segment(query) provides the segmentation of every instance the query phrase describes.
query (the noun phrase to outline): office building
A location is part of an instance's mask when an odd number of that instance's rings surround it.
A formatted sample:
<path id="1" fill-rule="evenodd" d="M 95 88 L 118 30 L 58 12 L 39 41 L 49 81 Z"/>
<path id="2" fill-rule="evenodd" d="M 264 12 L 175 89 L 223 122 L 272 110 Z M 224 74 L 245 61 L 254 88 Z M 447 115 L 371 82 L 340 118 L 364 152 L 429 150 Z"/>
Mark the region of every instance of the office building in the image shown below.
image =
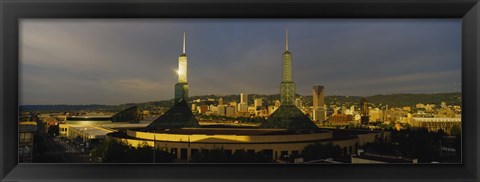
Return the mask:
<path id="1" fill-rule="evenodd" d="M 262 98 L 258 98 L 254 100 L 254 107 L 258 107 L 263 106 Z"/>
<path id="2" fill-rule="evenodd" d="M 238 107 L 232 106 L 227 106 L 226 109 L 226 116 L 229 117 L 236 117 L 236 112 L 237 114 L 236 108 Z"/>
<path id="3" fill-rule="evenodd" d="M 218 105 L 217 108 L 218 108 L 217 111 L 217 115 L 225 116 L 226 114 L 226 106 L 224 105 Z"/>
<path id="4" fill-rule="evenodd" d="M 240 96 L 240 103 L 244 103 L 248 105 L 248 94 L 244 93 L 241 93 Z"/>
<path id="5" fill-rule="evenodd" d="M 221 97 L 218 101 L 218 105 L 223 105 L 223 99 Z"/>
<path id="6" fill-rule="evenodd" d="M 248 112 L 248 107 L 247 103 L 244 103 L 242 102 L 238 104 L 238 112 Z"/>
<path id="7" fill-rule="evenodd" d="M 312 100 L 313 104 L 312 113 L 312 117 L 313 121 L 318 123 L 322 122 L 326 120 L 326 110 L 325 99 L 324 86 L 313 86 L 312 93 Z"/>
<path id="8" fill-rule="evenodd" d="M 362 98 L 360 102 L 361 112 L 361 124 L 366 125 L 368 124 L 369 120 L 369 114 L 368 101 L 364 98 Z"/>

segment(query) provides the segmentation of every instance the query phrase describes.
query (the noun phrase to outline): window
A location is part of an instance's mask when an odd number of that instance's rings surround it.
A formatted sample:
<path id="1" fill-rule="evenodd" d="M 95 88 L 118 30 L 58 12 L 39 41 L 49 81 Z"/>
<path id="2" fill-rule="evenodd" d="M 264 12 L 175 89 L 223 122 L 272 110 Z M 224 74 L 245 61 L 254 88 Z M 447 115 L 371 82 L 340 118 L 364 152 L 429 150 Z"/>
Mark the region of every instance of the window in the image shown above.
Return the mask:
<path id="1" fill-rule="evenodd" d="M 197 155 L 199 152 L 199 150 L 197 149 L 191 149 L 191 156 Z"/>
<path id="2" fill-rule="evenodd" d="M 177 153 L 177 148 L 171 148 L 171 154 L 175 155 L 176 157 Z"/>
<path id="3" fill-rule="evenodd" d="M 295 151 L 290 152 L 292 153 L 292 156 L 299 156 L 299 151 L 293 150 Z"/>
<path id="4" fill-rule="evenodd" d="M 186 160 L 188 155 L 187 152 L 189 151 L 185 148 L 182 148 L 180 152 L 181 156 L 180 158 Z"/>
<path id="5" fill-rule="evenodd" d="M 271 149 L 266 149 L 262 151 L 265 156 L 270 159 L 273 159 L 273 150 Z"/>

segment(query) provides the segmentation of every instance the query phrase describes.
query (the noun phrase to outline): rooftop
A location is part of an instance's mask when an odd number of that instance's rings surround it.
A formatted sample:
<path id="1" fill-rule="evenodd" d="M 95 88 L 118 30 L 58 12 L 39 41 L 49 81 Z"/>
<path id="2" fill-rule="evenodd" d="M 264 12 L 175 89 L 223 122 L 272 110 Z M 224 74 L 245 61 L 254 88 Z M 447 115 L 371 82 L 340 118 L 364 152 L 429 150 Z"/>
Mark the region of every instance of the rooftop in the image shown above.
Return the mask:
<path id="1" fill-rule="evenodd" d="M 358 155 L 352 156 L 352 158 L 356 158 L 368 160 L 384 162 L 389 163 L 414 163 L 415 159 L 405 158 L 398 156 L 390 156 L 371 154 L 361 154 L 363 155 Z"/>
<path id="2" fill-rule="evenodd" d="M 116 131 L 103 128 L 90 125 L 83 126 L 77 125 L 72 125 L 71 124 L 70 129 L 76 130 L 80 132 L 84 135 L 91 139 L 98 138 L 103 138 L 106 134 Z"/>
<path id="3" fill-rule="evenodd" d="M 314 131 L 319 129 L 307 116 L 294 105 L 281 105 L 275 112 L 271 114 L 269 118 L 258 127 L 261 128 L 282 129 L 297 130 Z"/>
<path id="4" fill-rule="evenodd" d="M 187 104 L 186 101 L 182 100 L 178 102 L 164 114 L 158 118 L 142 130 L 143 131 L 154 131 L 152 130 L 160 131 L 164 129 L 170 128 L 193 128 L 200 127 L 200 126 L 197 120 L 194 116 Z"/>
<path id="5" fill-rule="evenodd" d="M 189 134 L 212 135 L 248 135 L 252 136 L 259 135 L 279 135 L 300 134 L 323 133 L 326 133 L 330 131 L 315 130 L 317 131 L 299 131 L 283 129 L 256 129 L 248 128 L 250 129 L 236 128 L 175 128 L 171 129 L 167 129 L 159 130 L 154 131 L 158 133 L 175 134 Z M 142 131 L 149 132 L 144 130 Z"/>

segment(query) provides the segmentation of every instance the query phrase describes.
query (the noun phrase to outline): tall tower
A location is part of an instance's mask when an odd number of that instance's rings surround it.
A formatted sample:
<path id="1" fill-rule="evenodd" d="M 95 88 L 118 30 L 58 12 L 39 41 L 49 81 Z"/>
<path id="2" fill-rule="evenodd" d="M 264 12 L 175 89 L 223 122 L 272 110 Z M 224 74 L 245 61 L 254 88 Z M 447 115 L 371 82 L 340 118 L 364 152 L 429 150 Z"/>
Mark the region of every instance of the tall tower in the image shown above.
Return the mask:
<path id="1" fill-rule="evenodd" d="M 324 96 L 324 86 L 313 86 L 312 94 L 313 98 L 313 109 L 316 109 L 324 106 L 325 105 Z"/>
<path id="2" fill-rule="evenodd" d="M 248 106 L 248 94 L 244 93 L 241 93 L 240 96 L 240 103 L 246 103 Z"/>
<path id="3" fill-rule="evenodd" d="M 295 97 L 295 83 L 293 82 L 292 75 L 292 55 L 288 50 L 288 29 L 286 26 L 286 40 L 285 44 L 286 48 L 284 54 L 283 52 L 282 61 L 282 81 L 280 86 L 280 90 L 281 104 L 284 105 L 294 105 Z"/>
<path id="4" fill-rule="evenodd" d="M 285 129 L 297 131 L 309 131 L 307 132 L 315 131 L 319 129 L 298 107 L 294 105 L 295 99 L 295 84 L 292 78 L 292 58 L 291 54 L 288 50 L 288 30 L 286 27 L 286 36 L 285 51 L 282 57 L 282 74 L 283 78 L 280 87 L 280 102 L 278 102 L 280 106 L 269 116 L 267 120 L 262 123 L 259 128 L 281 129 Z M 276 100 L 275 105 L 278 105 Z"/>
<path id="5" fill-rule="evenodd" d="M 368 125 L 369 119 L 369 114 L 368 101 L 364 98 L 363 97 L 360 101 L 361 117 L 361 124 L 364 125 Z"/>
<path id="6" fill-rule="evenodd" d="M 179 56 L 178 60 L 179 64 L 177 72 L 178 76 L 178 81 L 176 85 L 175 83 L 175 96 L 174 100 L 176 104 L 177 103 L 182 100 L 186 100 L 188 97 L 188 92 L 187 73 L 187 56 L 185 53 L 186 35 L 184 31 L 183 36 L 183 51 L 181 55 Z"/>
<path id="7" fill-rule="evenodd" d="M 321 122 L 325 120 L 326 118 L 326 111 L 324 98 L 325 94 L 324 90 L 324 86 L 313 86 L 312 92 L 313 104 L 313 115 L 312 119 L 317 122 Z"/>

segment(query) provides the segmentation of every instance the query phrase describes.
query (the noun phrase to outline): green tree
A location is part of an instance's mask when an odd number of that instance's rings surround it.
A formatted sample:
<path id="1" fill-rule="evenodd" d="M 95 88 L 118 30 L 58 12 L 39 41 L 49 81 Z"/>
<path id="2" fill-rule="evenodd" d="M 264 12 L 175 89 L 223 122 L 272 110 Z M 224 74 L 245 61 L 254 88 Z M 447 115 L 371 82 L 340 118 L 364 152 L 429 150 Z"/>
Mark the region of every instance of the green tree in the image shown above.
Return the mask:
<path id="1" fill-rule="evenodd" d="M 459 124 L 454 124 L 451 129 L 450 131 L 450 135 L 453 136 L 460 136 L 461 134 L 461 128 Z"/>
<path id="2" fill-rule="evenodd" d="M 96 158 L 101 158 L 103 162 L 110 163 L 143 163 L 160 162 L 158 163 L 167 162 L 173 162 L 174 156 L 167 152 L 156 149 L 154 152 L 153 147 L 148 146 L 147 144 L 143 144 L 138 147 L 134 147 L 114 140 L 104 140 L 101 144 L 96 147 L 92 152 L 92 156 Z M 155 162 L 154 159 L 153 155 L 155 155 Z"/>
<path id="3" fill-rule="evenodd" d="M 440 161 L 440 148 L 443 136 L 447 135 L 443 131 L 433 132 L 429 132 L 426 128 L 421 128 L 413 129 L 410 128 L 398 131 L 394 130 L 390 130 L 391 136 L 390 138 L 383 137 L 377 137 L 374 142 L 365 145 L 365 151 L 370 153 L 374 153 L 384 155 L 398 155 L 410 158 L 417 158 L 419 162 L 426 163 L 434 161 Z"/>

